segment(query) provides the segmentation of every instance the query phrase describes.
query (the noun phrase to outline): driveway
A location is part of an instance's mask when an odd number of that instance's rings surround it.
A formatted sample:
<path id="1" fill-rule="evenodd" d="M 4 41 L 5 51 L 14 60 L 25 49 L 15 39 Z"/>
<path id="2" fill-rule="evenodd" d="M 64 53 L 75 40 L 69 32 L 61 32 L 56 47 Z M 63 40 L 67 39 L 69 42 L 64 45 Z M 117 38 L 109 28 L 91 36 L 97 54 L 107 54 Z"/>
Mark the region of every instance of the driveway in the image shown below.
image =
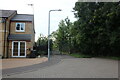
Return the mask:
<path id="1" fill-rule="evenodd" d="M 114 60 L 107 59 L 93 58 L 75 58 L 65 55 L 55 55 L 51 57 L 51 61 L 50 61 L 40 64 L 32 66 L 31 67 L 33 68 L 27 67 L 31 69 L 31 70 L 26 71 L 22 71 L 20 74 L 19 72 L 16 74 L 17 73 L 13 74 L 15 73 L 11 74 L 8 74 L 9 70 L 8 69 L 8 73 L 7 72 L 3 71 L 4 73 L 3 77 L 6 78 L 118 78 L 118 61 Z M 25 66 L 24 68 L 20 69 L 19 70 L 25 69 L 23 70 L 27 69 Z M 7 74 L 7 75 L 5 75 L 5 73 Z"/>

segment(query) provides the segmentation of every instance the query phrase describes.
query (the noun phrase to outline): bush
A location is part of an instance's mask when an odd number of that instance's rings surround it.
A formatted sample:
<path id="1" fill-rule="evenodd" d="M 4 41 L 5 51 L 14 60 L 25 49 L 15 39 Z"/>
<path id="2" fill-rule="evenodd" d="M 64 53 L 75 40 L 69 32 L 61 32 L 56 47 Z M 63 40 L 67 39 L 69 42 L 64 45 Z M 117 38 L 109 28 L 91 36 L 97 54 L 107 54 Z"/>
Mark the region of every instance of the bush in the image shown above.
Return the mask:
<path id="1" fill-rule="evenodd" d="M 37 57 L 36 52 L 37 51 L 31 51 L 31 53 L 26 56 L 29 58 L 36 58 Z"/>

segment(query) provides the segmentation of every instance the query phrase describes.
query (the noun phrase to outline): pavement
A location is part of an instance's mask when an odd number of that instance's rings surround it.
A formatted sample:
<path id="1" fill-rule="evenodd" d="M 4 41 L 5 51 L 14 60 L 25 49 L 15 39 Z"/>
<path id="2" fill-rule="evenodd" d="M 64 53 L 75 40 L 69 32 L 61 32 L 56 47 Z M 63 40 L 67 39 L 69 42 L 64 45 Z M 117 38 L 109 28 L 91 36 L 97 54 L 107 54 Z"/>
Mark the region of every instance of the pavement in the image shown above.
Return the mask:
<path id="1" fill-rule="evenodd" d="M 116 60 L 105 59 L 95 58 L 75 58 L 70 56 L 64 55 L 55 55 L 51 57 L 50 61 L 45 62 L 40 64 L 37 64 L 25 67 L 15 68 L 11 69 L 7 69 L 3 70 L 3 78 L 118 78 L 118 61 Z"/>
<path id="2" fill-rule="evenodd" d="M 43 57 L 41 58 L 21 58 L 23 59 L 19 58 L 14 58 L 6 59 L 2 59 L 2 69 L 7 69 L 21 67 L 28 66 L 36 64 L 42 63 L 49 60 L 48 59 L 47 57 Z"/>
<path id="3" fill-rule="evenodd" d="M 32 64 L 27 66 L 27 65 L 19 67 L 10 68 L 2 69 L 2 77 L 5 76 L 7 76 L 17 74 L 21 74 L 27 72 L 35 71 L 41 68 L 43 68 L 47 66 L 53 65 L 59 62 L 60 62 L 61 58 L 60 60 L 60 57 L 56 56 L 57 57 L 53 57 L 49 60 L 51 61 L 47 61 L 40 63 L 39 61 L 38 64 Z M 34 59 L 34 61 L 35 61 L 35 60 Z M 27 61 L 26 62 L 27 64 Z M 36 62 L 37 62 L 37 61 L 36 60 Z M 17 63 L 17 62 L 16 61 L 16 63 Z M 29 64 L 30 64 L 30 63 L 29 62 Z"/>

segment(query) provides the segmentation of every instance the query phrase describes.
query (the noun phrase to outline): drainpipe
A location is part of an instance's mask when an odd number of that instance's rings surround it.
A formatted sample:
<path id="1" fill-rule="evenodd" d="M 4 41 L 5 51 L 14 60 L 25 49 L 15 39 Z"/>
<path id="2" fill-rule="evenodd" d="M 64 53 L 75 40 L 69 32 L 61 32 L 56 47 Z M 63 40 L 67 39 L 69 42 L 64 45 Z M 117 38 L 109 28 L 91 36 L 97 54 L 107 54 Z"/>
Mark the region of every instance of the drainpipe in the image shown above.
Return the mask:
<path id="1" fill-rule="evenodd" d="M 5 47 L 6 41 L 5 43 L 6 39 L 6 19 L 8 18 L 4 18 L 4 24 L 5 22 L 4 31 L 4 46 L 3 55 L 5 58 Z"/>
<path id="2" fill-rule="evenodd" d="M 7 36 L 7 49 L 6 50 L 7 54 L 7 58 L 9 58 L 9 54 L 8 56 L 9 50 L 9 40 Z M 10 28 L 11 20 L 9 24 L 9 28 L 8 37 L 10 34 Z"/>

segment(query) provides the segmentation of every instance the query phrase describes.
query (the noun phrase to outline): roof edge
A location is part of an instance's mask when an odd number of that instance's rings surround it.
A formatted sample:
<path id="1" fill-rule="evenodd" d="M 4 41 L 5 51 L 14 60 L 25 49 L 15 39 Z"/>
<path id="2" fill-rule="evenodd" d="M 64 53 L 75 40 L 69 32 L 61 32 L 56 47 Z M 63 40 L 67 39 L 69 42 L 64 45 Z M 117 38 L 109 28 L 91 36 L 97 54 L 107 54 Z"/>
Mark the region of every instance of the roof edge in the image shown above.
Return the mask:
<path id="1" fill-rule="evenodd" d="M 34 14 L 15 14 L 18 15 L 27 15 L 34 16 Z"/>
<path id="2" fill-rule="evenodd" d="M 6 17 L 2 17 L 4 16 L 0 17 L 1 18 L 8 18 L 9 17 L 15 13 L 17 13 L 17 10 L 10 10 L 0 9 L 0 14 L 3 15 L 2 12 L 3 11 L 12 11 L 14 12 L 10 15 Z"/>

